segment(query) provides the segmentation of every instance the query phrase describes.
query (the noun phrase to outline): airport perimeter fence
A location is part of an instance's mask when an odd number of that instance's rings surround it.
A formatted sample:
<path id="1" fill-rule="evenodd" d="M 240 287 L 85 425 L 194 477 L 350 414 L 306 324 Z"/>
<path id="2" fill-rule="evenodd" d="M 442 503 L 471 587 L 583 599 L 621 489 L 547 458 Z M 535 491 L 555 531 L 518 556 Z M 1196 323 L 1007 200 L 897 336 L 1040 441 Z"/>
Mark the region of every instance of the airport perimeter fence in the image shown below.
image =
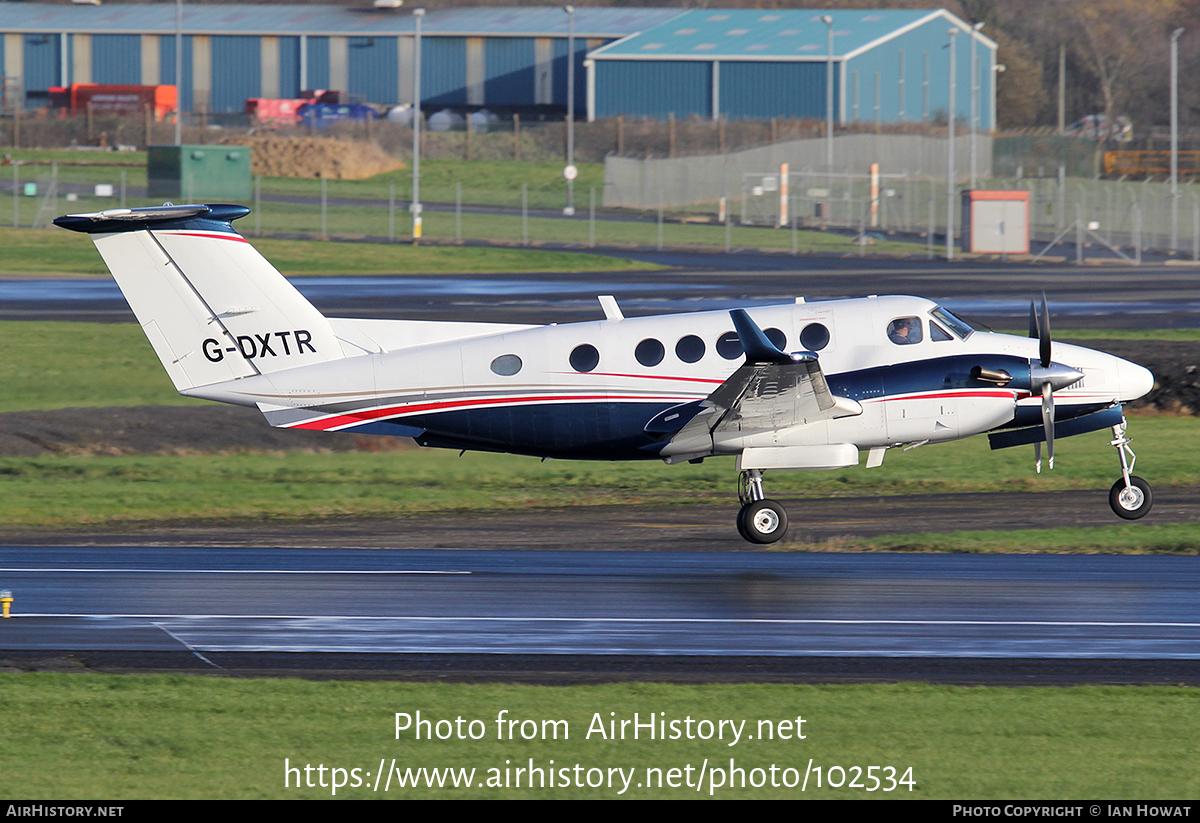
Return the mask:
<path id="1" fill-rule="evenodd" d="M 790 172 L 786 220 L 780 220 L 781 193 L 778 171 L 744 172 L 736 195 L 726 201 L 723 215 L 718 202 L 678 208 L 618 209 L 605 206 L 607 184 L 579 182 L 574 188 L 574 216 L 565 217 L 566 184 L 560 180 L 551 185 L 522 184 L 503 188 L 467 180 L 422 185 L 424 237 L 439 242 L 485 242 L 520 246 L 561 245 L 573 247 L 693 247 L 787 251 L 811 248 L 854 248 L 854 243 L 908 240 L 910 253 L 943 253 L 948 206 L 952 211 L 957 235 L 961 230 L 961 204 L 957 194 L 949 198 L 944 180 L 890 171 L 882 167 L 875 199 L 869 173 L 849 172 L 830 178 L 822 172 Z M 1086 255 L 1123 256 L 1136 261 L 1142 251 L 1173 254 L 1184 259 L 1200 259 L 1200 183 L 1181 183 L 1174 198 L 1168 183 L 1082 179 L 1058 175 L 978 180 L 977 188 L 1027 190 L 1030 198 L 1031 251 L 1036 254 L 1057 237 L 1060 243 L 1047 253 L 1074 259 L 1078 243 Z M 255 178 L 252 196 L 240 201 L 254 210 L 236 225 L 244 234 L 324 238 L 359 238 L 403 242 L 411 239 L 410 180 L 402 171 L 387 180 L 356 181 Z M 10 210 L 0 204 L 0 220 L 12 226 L 47 227 L 60 214 L 126 206 L 160 205 L 164 198 L 147 199 L 145 165 L 83 165 L 19 163 L 0 170 L 0 195 L 9 198 Z M 842 229 L 818 237 L 800 230 L 821 227 Z M 200 200 L 184 190 L 177 202 Z"/>

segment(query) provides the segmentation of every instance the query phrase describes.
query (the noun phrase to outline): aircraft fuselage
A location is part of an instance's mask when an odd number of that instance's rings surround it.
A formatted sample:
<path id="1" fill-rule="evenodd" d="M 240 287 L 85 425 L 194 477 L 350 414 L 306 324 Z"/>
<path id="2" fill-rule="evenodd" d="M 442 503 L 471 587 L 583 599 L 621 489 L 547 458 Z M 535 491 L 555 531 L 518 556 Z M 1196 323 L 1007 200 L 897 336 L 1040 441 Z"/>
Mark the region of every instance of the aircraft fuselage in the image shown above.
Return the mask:
<path id="1" fill-rule="evenodd" d="M 746 361 L 728 312 L 708 311 L 544 326 L 481 327 L 479 336 L 413 345 L 394 351 L 379 351 L 188 390 L 185 394 L 263 408 L 273 425 L 316 430 L 407 435 L 428 446 L 500 451 L 558 458 L 671 460 L 671 424 L 659 421 L 651 432 L 646 425 L 677 407 L 686 416 Z M 708 454 L 737 453 L 749 446 L 851 444 L 860 449 L 957 439 L 1004 427 L 1037 425 L 1041 421 L 1040 399 L 1029 374 L 1038 357 L 1038 339 L 952 327 L 954 320 L 931 301 L 918 297 L 889 296 L 767 306 L 746 310 L 756 324 L 784 351 L 815 351 L 832 394 L 858 402 L 861 413 L 812 422 L 727 433 L 711 444 Z M 1082 372 L 1083 379 L 1055 393 L 1055 420 L 1068 420 L 1142 396 L 1152 387 L 1152 376 L 1141 367 L 1102 352 L 1058 342 L 1053 360 Z M 907 317 L 920 328 L 901 343 L 890 330 Z M 674 451 L 690 460 L 704 453 Z"/>

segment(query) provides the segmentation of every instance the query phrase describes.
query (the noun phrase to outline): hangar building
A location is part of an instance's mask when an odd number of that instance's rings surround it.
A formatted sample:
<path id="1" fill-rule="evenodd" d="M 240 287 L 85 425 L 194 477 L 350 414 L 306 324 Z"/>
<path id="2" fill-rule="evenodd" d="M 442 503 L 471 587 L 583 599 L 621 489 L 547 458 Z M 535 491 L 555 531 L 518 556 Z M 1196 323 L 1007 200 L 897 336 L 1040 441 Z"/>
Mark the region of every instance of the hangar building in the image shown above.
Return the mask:
<path id="1" fill-rule="evenodd" d="M 314 5 L 183 5 L 181 106 L 185 111 L 242 112 L 247 97 L 295 97 L 305 89 L 338 89 L 377 104 L 411 103 L 414 20 L 409 8 L 380 10 Z M 48 88 L 82 81 L 113 84 L 175 84 L 175 5 L 171 3 L 90 6 L 0 2 L 0 59 L 9 95 L 31 108 L 46 105 Z M 422 99 L 427 105 L 550 107 L 565 110 L 567 94 L 568 15 L 559 7 L 488 8 L 429 11 L 422 24 Z M 583 62 L 586 51 L 678 16 L 679 9 L 633 8 L 581 8 L 575 11 L 576 49 L 576 99 L 581 112 L 586 88 Z"/>
<path id="2" fill-rule="evenodd" d="M 996 44 L 946 10 L 740 10 L 695 9 L 594 50 L 588 54 L 588 119 L 625 115 L 727 118 L 826 118 L 827 68 L 833 69 L 835 118 L 841 124 L 857 121 L 891 123 L 946 119 L 949 99 L 950 28 L 955 29 L 955 111 L 964 120 L 971 114 L 971 44 L 975 44 L 979 128 L 994 128 Z"/>
<path id="3" fill-rule="evenodd" d="M 618 115 L 655 117 L 824 118 L 827 63 L 832 63 L 838 121 L 918 122 L 946 115 L 949 27 L 956 29 L 956 110 L 963 119 L 970 113 L 970 42 L 976 43 L 980 128 L 990 129 L 995 121 L 995 44 L 946 11 L 697 10 L 593 7 L 575 10 L 576 110 L 592 118 Z M 242 113 L 247 97 L 295 97 L 306 89 L 338 89 L 378 105 L 411 102 L 414 19 L 409 9 L 358 9 L 328 5 L 183 5 L 181 107 L 186 111 Z M 5 108 L 44 106 L 50 88 L 80 82 L 115 84 L 175 84 L 175 5 L 168 3 L 91 6 L 0 2 L 0 63 L 4 73 Z M 422 102 L 427 106 L 483 107 L 562 113 L 567 105 L 568 15 L 557 7 L 463 8 L 429 11 L 422 24 Z M 832 60 L 826 37 L 833 30 Z"/>

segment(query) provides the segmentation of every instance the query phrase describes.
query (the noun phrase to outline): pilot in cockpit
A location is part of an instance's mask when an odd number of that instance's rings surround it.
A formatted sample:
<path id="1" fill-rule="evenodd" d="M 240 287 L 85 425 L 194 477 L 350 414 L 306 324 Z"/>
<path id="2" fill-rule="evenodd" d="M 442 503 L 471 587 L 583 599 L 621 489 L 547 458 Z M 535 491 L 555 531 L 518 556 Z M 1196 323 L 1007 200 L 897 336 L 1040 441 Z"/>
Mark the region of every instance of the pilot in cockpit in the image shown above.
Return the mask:
<path id="1" fill-rule="evenodd" d="M 908 345 L 922 342 L 922 332 L 919 319 L 914 317 L 903 317 L 892 321 L 888 327 L 888 337 L 894 343 L 900 345 Z"/>

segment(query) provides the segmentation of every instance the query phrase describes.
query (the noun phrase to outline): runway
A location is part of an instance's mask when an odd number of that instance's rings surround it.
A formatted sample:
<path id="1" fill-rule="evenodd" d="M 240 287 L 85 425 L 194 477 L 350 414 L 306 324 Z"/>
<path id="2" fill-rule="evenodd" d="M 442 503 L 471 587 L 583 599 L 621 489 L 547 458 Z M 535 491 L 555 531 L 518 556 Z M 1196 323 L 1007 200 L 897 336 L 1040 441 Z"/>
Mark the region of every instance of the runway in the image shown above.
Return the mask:
<path id="1" fill-rule="evenodd" d="M 1085 267 L 1043 264 L 949 263 L 940 260 L 858 258 L 829 255 L 738 254 L 612 250 L 615 255 L 677 267 L 671 271 L 585 273 L 480 274 L 463 277 L 394 276 L 296 277 L 292 281 L 322 312 L 330 316 L 437 320 L 542 323 L 592 320 L 602 317 L 595 295 L 614 294 L 628 316 L 731 308 L 787 302 L 800 295 L 811 301 L 874 294 L 909 294 L 927 297 L 995 328 L 1021 328 L 1026 322 L 1029 300 L 1046 291 L 1059 328 L 1193 328 L 1200 324 L 1200 295 L 1196 288 L 1195 265 L 1100 266 Z M 0 320 L 51 319 L 131 323 L 134 318 L 114 282 L 106 278 L 78 279 L 0 279 Z"/>
<path id="2" fill-rule="evenodd" d="M 740 671 L 751 660 L 777 672 L 853 664 L 876 678 L 897 667 L 920 671 L 949 667 L 967 680 L 1011 667 L 1076 667 L 1086 681 L 1116 665 L 1137 683 L 1137 671 L 1166 673 L 1167 682 L 1200 682 L 1200 566 L 1193 557 L 643 552 L 224 549 L 128 547 L 55 548 L 0 549 L 0 585 L 15 592 L 15 618 L 0 622 L 0 658 L 69 653 L 130 660 L 145 654 L 188 658 L 193 666 L 227 670 L 280 667 L 321 657 L 323 665 L 376 670 L 418 661 L 424 667 L 491 659 L 490 667 L 539 672 L 574 667 L 602 673 L 610 660 L 639 661 L 637 670 L 668 673 L 721 659 L 717 672 Z"/>

